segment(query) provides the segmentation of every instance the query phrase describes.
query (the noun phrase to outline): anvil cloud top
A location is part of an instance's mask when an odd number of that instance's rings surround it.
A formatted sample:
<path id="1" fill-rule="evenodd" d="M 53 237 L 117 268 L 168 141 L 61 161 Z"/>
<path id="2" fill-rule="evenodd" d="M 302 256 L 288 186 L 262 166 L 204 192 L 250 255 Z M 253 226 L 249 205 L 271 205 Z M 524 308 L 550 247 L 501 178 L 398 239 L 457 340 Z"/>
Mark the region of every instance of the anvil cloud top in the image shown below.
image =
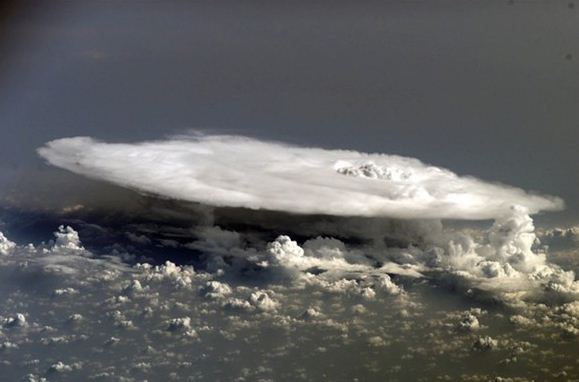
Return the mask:
<path id="1" fill-rule="evenodd" d="M 133 144 L 119 144 L 103 143 L 87 137 L 68 138 L 51 141 L 38 150 L 40 155 L 53 165 L 93 178 L 165 197 L 217 206 L 239 207 L 283 211 L 302 214 L 321 214 L 351 216 L 385 216 L 399 218 L 442 218 L 475 220 L 496 218 L 507 214 L 513 206 L 522 207 L 530 213 L 563 208 L 560 198 L 530 194 L 521 189 L 458 175 L 448 170 L 423 163 L 417 159 L 383 154 L 371 154 L 352 151 L 299 147 L 236 136 L 209 136 L 199 135 Z"/>

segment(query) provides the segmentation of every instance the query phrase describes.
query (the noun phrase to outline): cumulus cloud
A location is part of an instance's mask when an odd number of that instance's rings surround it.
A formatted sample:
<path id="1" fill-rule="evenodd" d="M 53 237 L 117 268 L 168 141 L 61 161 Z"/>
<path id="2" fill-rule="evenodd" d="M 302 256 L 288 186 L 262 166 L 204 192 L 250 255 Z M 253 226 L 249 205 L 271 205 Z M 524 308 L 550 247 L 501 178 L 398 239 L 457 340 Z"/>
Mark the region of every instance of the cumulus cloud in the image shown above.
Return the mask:
<path id="1" fill-rule="evenodd" d="M 0 233 L 0 255 L 5 255 L 9 254 L 13 251 L 16 246 L 17 245 L 13 242 L 7 239 L 1 231 Z"/>
<path id="2" fill-rule="evenodd" d="M 384 154 L 370 154 L 353 151 L 300 147 L 233 136 L 196 136 L 133 144 L 109 144 L 85 137 L 68 138 L 51 141 L 37 151 L 51 164 L 85 176 L 168 198 L 201 203 L 216 206 L 239 207 L 280 211 L 302 214 L 321 214 L 345 216 L 384 216 L 400 218 L 428 218 L 489 219 L 501 216 L 513 205 L 519 205 L 531 214 L 544 210 L 555 210 L 562 207 L 562 201 L 555 197 L 534 195 L 517 188 L 457 175 L 449 170 L 425 164 L 416 159 Z"/>
<path id="3" fill-rule="evenodd" d="M 539 237 L 542 244 L 548 246 L 549 249 L 554 250 L 562 250 L 577 249 L 579 246 L 579 226 L 573 226 L 569 227 L 557 227 L 539 232 Z"/>
<path id="4" fill-rule="evenodd" d="M 269 274 L 269 281 L 290 280 L 318 285 L 327 290 L 351 291 L 372 300 L 377 292 L 393 295 L 401 293 L 402 289 L 390 275 L 408 278 L 430 278 L 434 280 L 453 284 L 453 288 L 471 293 L 473 289 L 488 292 L 506 302 L 535 301 L 551 301 L 554 297 L 573 300 L 579 293 L 579 287 L 574 273 L 549 262 L 545 253 L 535 250 L 534 246 L 537 241 L 532 220 L 523 208 L 512 208 L 502 218 L 498 218 L 488 230 L 482 230 L 475 235 L 469 232 L 443 229 L 435 221 L 429 234 L 423 235 L 420 244 L 408 242 L 398 246 L 385 245 L 381 240 L 364 244 L 346 243 L 335 238 L 317 237 L 300 242 L 287 235 L 280 235 L 262 246 L 249 247 L 242 234 L 237 234 L 218 228 L 201 232 L 212 232 L 211 237 L 231 238 L 235 240 L 211 240 L 211 246 L 203 235 L 199 235 L 200 244 L 190 243 L 187 247 L 209 249 L 213 255 L 208 258 L 213 270 L 244 273 L 249 269 L 255 270 L 252 275 Z M 219 284 L 211 283 L 203 290 L 210 294 Z M 421 225 L 420 232 L 429 232 Z"/>
<path id="5" fill-rule="evenodd" d="M 260 268 L 265 273 L 285 270 L 291 279 L 270 278 L 267 285 L 257 278 L 233 277 L 241 269 L 233 266 L 220 273 L 167 262 L 157 266 L 144 263 L 122 266 L 83 247 L 74 228 L 63 226 L 55 234 L 56 240 L 36 246 L 15 245 L 9 256 L 0 256 L 0 287 L 7 295 L 0 316 L 0 349 L 9 380 L 19 380 L 25 375 L 47 378 L 149 380 L 185 379 L 193 375 L 199 380 L 235 379 L 240 375 L 276 379 L 289 364 L 302 362 L 304 373 L 316 377 L 318 363 L 327 364 L 346 351 L 351 362 L 334 365 L 338 370 L 328 378 L 338 379 L 357 365 L 380 375 L 416 379 L 424 375 L 423 365 L 428 359 L 431 376 L 448 374 L 450 379 L 489 380 L 469 368 L 489 351 L 494 359 L 484 370 L 496 368 L 496 360 L 517 360 L 522 374 L 539 378 L 542 367 L 557 360 L 574 366 L 579 325 L 579 306 L 576 301 L 552 306 L 537 304 L 505 309 L 502 304 L 485 304 L 485 310 L 470 306 L 477 303 L 457 296 L 417 279 L 402 280 L 384 271 L 388 253 L 378 262 L 377 254 L 401 249 L 356 245 L 328 237 L 292 238 L 282 235 L 252 250 L 242 234 L 237 235 L 218 228 L 205 231 L 197 237 L 218 256 L 224 256 L 226 248 L 241 255 L 250 252 L 256 263 L 269 262 L 270 266 Z M 485 243 L 443 232 L 438 235 L 448 235 L 437 253 L 442 260 L 426 266 L 427 248 L 414 248 L 412 256 L 427 277 L 432 269 L 439 268 L 442 275 L 457 272 L 470 275 L 473 284 L 478 278 L 499 284 L 512 276 L 501 274 L 491 277 L 467 266 L 484 255 L 502 265 L 527 248 L 529 223 L 522 215 L 513 222 L 506 218 L 490 229 Z M 46 271 L 48 264 L 65 264 L 71 271 L 55 275 Z M 518 270 L 512 272 L 533 282 L 525 267 Z M 327 271 L 319 273 L 307 268 L 313 263 Z M 316 357 L 316 366 L 303 363 L 304 358 Z M 579 369 L 569 368 L 568 373 L 574 377 Z M 286 377 L 296 377 L 293 366 Z M 355 375 L 367 376 L 367 370 Z"/>
<path id="6" fill-rule="evenodd" d="M 14 317 L 10 317 L 4 320 L 3 326 L 7 328 L 14 328 L 25 327 L 27 326 L 27 322 L 26 318 L 23 313 L 19 313 Z"/>
<path id="7" fill-rule="evenodd" d="M 205 286 L 201 290 L 201 294 L 207 298 L 214 299 L 224 298 L 232 293 L 231 288 L 226 284 L 216 281 L 212 280 L 207 282 Z"/>
<path id="8" fill-rule="evenodd" d="M 72 228 L 68 226 L 60 226 L 57 232 L 54 233 L 55 237 L 55 241 L 54 245 L 53 250 L 64 250 L 62 249 L 71 250 L 79 250 L 79 251 L 84 249 L 80 243 L 80 239 L 78 233 Z"/>

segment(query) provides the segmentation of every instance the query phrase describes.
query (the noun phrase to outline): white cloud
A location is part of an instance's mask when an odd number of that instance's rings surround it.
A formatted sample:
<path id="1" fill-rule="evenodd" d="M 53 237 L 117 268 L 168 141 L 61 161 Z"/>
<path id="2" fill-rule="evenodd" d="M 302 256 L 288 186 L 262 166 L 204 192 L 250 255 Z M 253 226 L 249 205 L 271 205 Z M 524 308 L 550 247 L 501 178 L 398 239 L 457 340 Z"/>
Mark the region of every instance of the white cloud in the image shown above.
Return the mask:
<path id="1" fill-rule="evenodd" d="M 459 329 L 468 331 L 472 331 L 480 329 L 480 324 L 478 319 L 477 316 L 470 312 L 466 312 L 458 323 L 457 326 Z"/>
<path id="2" fill-rule="evenodd" d="M 17 245 L 12 255 L 0 257 L 0 277 L 0 285 L 6 292 L 5 315 L 17 319 L 20 310 L 29 324 L 24 328 L 0 328 L 0 349 L 7 365 L 13 365 L 9 380 L 18 380 L 27 374 L 86 379 L 91 377 L 126 379 L 166 379 L 169 369 L 179 380 L 202 372 L 210 377 L 198 379 L 235 379 L 248 355 L 274 370 L 281 364 L 300 361 L 316 352 L 320 363 L 331 362 L 339 351 L 358 352 L 381 373 L 386 374 L 392 363 L 382 364 L 384 355 L 393 344 L 409 350 L 395 356 L 394 361 L 410 367 L 426 357 L 432 360 L 433 374 L 440 374 L 442 364 L 468 365 L 482 356 L 477 350 L 494 352 L 497 360 L 517 356 L 525 367 L 538 362 L 542 365 L 552 362 L 551 345 L 565 348 L 556 355 L 562 362 L 573 363 L 573 347 L 579 332 L 577 303 L 530 304 L 521 309 L 504 308 L 502 304 L 488 304 L 488 311 L 468 308 L 475 303 L 419 280 L 385 274 L 387 252 L 378 264 L 359 254 L 370 256 L 395 249 L 371 247 L 328 238 L 293 240 L 287 237 L 258 245 L 252 252 L 258 261 L 277 256 L 279 263 L 261 270 L 269 275 L 270 270 L 292 267 L 298 278 L 282 279 L 272 277 L 261 279 L 235 277 L 240 269 L 231 266 L 222 274 L 207 274 L 201 266 L 197 269 L 168 262 L 160 266 L 144 265 L 119 267 L 111 258 L 104 263 L 94 254 L 51 243 L 31 248 Z M 507 265 L 510 258 L 529 249 L 516 231 L 525 232 L 529 224 L 510 224 L 507 219 L 498 224 L 505 227 L 505 240 L 495 235 L 496 245 L 487 240 L 470 242 L 447 231 L 440 233 L 440 274 L 449 274 L 460 269 L 471 278 L 470 286 L 487 279 L 490 286 L 504 285 L 505 279 L 526 280 L 529 286 L 554 281 L 559 276 L 555 267 L 540 265 L 537 272 L 527 273 L 513 269 L 514 275 L 486 275 L 480 272 L 476 262 L 488 256 L 488 261 Z M 55 276 L 35 272 L 32 284 L 28 272 L 40 269 L 52 259 L 65 264 L 73 271 Z M 437 277 L 432 267 L 425 265 L 424 247 L 409 252 L 426 277 Z M 516 338 L 527 338 L 535 343 L 536 352 L 518 353 Z M 246 247 L 253 245 L 241 233 L 239 238 L 213 246 L 234 248 L 237 242 Z M 311 261 L 329 269 L 319 275 L 303 271 Z M 336 365 L 340 374 L 362 358 L 355 358 L 347 365 Z M 460 369 L 451 378 L 467 375 L 475 379 L 467 369 Z M 216 365 L 225 365 L 223 374 L 210 374 Z M 535 368 L 524 375 L 544 375 Z M 137 357 L 127 363 L 127 353 Z M 0 317 L 0 322 L 9 322 L 10 318 Z M 314 375 L 316 369 L 303 366 Z M 540 325 L 524 325 L 526 320 Z M 514 311 L 522 316 L 512 319 Z M 296 375 L 291 369 L 288 379 Z M 50 357 L 39 357 L 49 351 Z M 223 237 L 236 237 L 231 232 Z"/>
<path id="3" fill-rule="evenodd" d="M 373 347 L 383 347 L 387 345 L 386 341 L 382 338 L 379 336 L 373 336 L 368 339 L 368 344 Z"/>
<path id="4" fill-rule="evenodd" d="M 224 298 L 232 293 L 231 288 L 227 284 L 217 281 L 208 281 L 201 289 L 201 293 L 204 297 L 212 299 L 219 299 Z"/>
<path id="5" fill-rule="evenodd" d="M 28 324 L 25 315 L 21 313 L 17 313 L 15 317 L 9 317 L 4 320 L 3 325 L 6 328 L 22 328 L 28 326 Z"/>
<path id="6" fill-rule="evenodd" d="M 561 228 L 559 227 L 547 230 L 543 230 L 538 233 L 541 244 L 547 246 L 549 250 L 554 250 L 558 251 L 563 250 L 577 250 L 579 247 L 579 226 L 573 226 L 569 227 L 565 227 Z"/>
<path id="7" fill-rule="evenodd" d="M 1 231 L 0 234 L 0 255 L 7 255 L 11 253 L 14 249 L 16 246 L 16 244 L 7 239 Z"/>
<path id="8" fill-rule="evenodd" d="M 268 312 L 275 311 L 279 304 L 276 300 L 271 298 L 267 292 L 259 290 L 252 293 L 249 297 L 248 301 L 255 307 L 260 310 Z"/>
<path id="9" fill-rule="evenodd" d="M 85 137 L 67 138 L 49 142 L 37 152 L 50 163 L 82 175 L 169 198 L 212 205 L 283 211 L 294 213 L 358 216 L 384 216 L 402 218 L 432 218 L 487 219 L 502 216 L 512 205 L 520 205 L 531 213 L 562 208 L 562 202 L 559 198 L 530 194 L 520 189 L 467 177 L 461 177 L 445 169 L 425 164 L 416 159 L 382 154 L 369 154 L 352 151 L 300 147 L 233 136 L 196 136 L 189 138 L 177 138 L 169 140 L 134 144 L 107 144 Z"/>
<path id="10" fill-rule="evenodd" d="M 80 363 L 75 363 L 71 365 L 66 364 L 60 361 L 57 362 L 53 364 L 52 364 L 48 370 L 51 373 L 66 373 L 82 368 L 82 364 Z"/>
<path id="11" fill-rule="evenodd" d="M 548 262 L 546 254 L 532 250 L 537 239 L 531 213 L 563 207 L 561 199 L 527 193 L 520 189 L 459 176 L 447 170 L 424 164 L 416 159 L 349 151 L 306 148 L 231 136 L 197 136 L 136 144 L 106 144 L 87 138 L 70 138 L 50 142 L 38 152 L 52 164 L 80 174 L 169 198 L 213 205 L 284 211 L 292 213 L 390 217 L 416 220 L 387 220 L 369 223 L 350 218 L 340 222 L 322 221 L 308 225 L 301 234 L 314 237 L 300 244 L 283 234 L 263 248 L 239 233 L 216 226 L 206 226 L 190 232 L 198 239 L 184 246 L 208 253 L 208 269 L 216 271 L 281 271 L 291 279 L 310 278 L 304 273 L 321 273 L 314 283 L 327 284 L 330 289 L 341 279 L 352 277 L 366 279 L 354 288 L 360 295 L 371 298 L 379 291 L 398 295 L 402 290 L 388 277 L 387 273 L 416 277 L 428 276 L 448 280 L 493 293 L 507 301 L 550 294 L 576 295 L 579 290 L 574 274 Z M 176 287 L 191 287 L 194 270 L 168 263 L 151 271 L 147 277 L 171 280 Z M 473 236 L 470 232 L 446 230 L 438 218 L 473 219 L 495 219 L 492 227 Z M 328 229 L 332 232 L 354 234 L 371 239 L 371 245 L 348 246 L 338 239 L 317 236 Z M 61 226 L 54 249 L 83 249 L 76 234 Z"/>
<path id="12" fill-rule="evenodd" d="M 191 330 L 191 318 L 189 317 L 184 317 L 180 318 L 176 318 L 170 319 L 167 323 L 167 330 L 170 331 L 184 331 Z"/>
<path id="13" fill-rule="evenodd" d="M 58 231 L 54 233 L 56 239 L 53 250 L 60 250 L 64 249 L 71 250 L 81 250 L 85 249 L 81 245 L 78 233 L 74 229 L 69 226 L 64 226 L 60 225 Z"/>

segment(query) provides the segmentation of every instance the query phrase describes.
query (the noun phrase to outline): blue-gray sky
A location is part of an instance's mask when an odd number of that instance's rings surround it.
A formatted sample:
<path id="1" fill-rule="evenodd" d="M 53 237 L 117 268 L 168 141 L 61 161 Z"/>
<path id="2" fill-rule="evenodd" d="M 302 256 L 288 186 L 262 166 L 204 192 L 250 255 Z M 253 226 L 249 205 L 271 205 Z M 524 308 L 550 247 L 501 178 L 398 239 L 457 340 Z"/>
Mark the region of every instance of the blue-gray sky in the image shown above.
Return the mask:
<path id="1" fill-rule="evenodd" d="M 137 2 L 53 1 L 13 6 L 2 20 L 0 49 L 0 181 L 13 188 L 14 179 L 43 179 L 37 187 L 54 188 L 47 169 L 36 156 L 34 149 L 49 140 L 67 136 L 87 135 L 111 141 L 132 141 L 158 138 L 192 128 L 248 135 L 310 145 L 400 154 L 414 157 L 458 172 L 564 197 L 568 210 L 551 215 L 553 220 L 579 221 L 578 152 L 579 124 L 579 10 L 568 2 L 353 2 Z"/>
<path id="2" fill-rule="evenodd" d="M 0 2 L 0 372 L 3 380 L 222 380 L 331 381 L 438 380 L 579 380 L 579 190 L 577 177 L 579 158 L 579 2 L 543 0 L 531 1 L 339 1 L 12 0 Z M 525 210 L 510 205 L 546 205 L 524 193 L 437 173 L 408 162 L 292 148 L 260 142 L 265 139 L 315 146 L 406 155 L 458 172 L 565 198 L 568 210 L 537 216 L 537 230 Z M 190 129 L 253 136 L 255 140 L 220 139 L 218 144 L 207 139 L 161 145 L 111 146 L 84 139 L 56 141 L 40 152 L 56 166 L 114 182 L 119 186 L 102 184 L 43 163 L 35 149 L 61 137 L 90 136 L 111 142 L 133 142 L 182 133 Z M 344 216 L 369 206 L 401 206 L 367 218 Z M 168 198 L 141 196 L 123 187 L 133 187 Z M 189 202 L 217 203 L 220 192 L 222 206 L 239 208 L 213 208 Z M 442 217 L 495 220 L 440 222 Z M 201 187 L 190 180 L 202 173 Z M 212 155 L 194 156 L 192 148 Z"/>

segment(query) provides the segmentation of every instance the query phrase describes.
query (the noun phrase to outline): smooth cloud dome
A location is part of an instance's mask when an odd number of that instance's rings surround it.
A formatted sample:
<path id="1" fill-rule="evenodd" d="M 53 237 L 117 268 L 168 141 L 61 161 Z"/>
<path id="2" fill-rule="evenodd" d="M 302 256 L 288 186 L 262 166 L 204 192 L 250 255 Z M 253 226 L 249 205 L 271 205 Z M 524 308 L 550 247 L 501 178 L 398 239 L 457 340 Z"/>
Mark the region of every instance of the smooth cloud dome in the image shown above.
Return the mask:
<path id="1" fill-rule="evenodd" d="M 300 147 L 235 136 L 197 136 L 132 144 L 103 143 L 87 137 L 68 138 L 51 141 L 37 151 L 51 164 L 85 176 L 169 198 L 211 205 L 280 211 L 303 214 L 321 214 L 345 216 L 383 216 L 407 219 L 423 218 L 490 219 L 508 215 L 512 206 L 519 206 L 531 214 L 546 210 L 562 209 L 563 201 L 555 197 L 534 195 L 517 188 L 457 175 L 449 170 L 425 164 L 416 159 L 382 154 L 370 154 L 353 151 Z"/>

